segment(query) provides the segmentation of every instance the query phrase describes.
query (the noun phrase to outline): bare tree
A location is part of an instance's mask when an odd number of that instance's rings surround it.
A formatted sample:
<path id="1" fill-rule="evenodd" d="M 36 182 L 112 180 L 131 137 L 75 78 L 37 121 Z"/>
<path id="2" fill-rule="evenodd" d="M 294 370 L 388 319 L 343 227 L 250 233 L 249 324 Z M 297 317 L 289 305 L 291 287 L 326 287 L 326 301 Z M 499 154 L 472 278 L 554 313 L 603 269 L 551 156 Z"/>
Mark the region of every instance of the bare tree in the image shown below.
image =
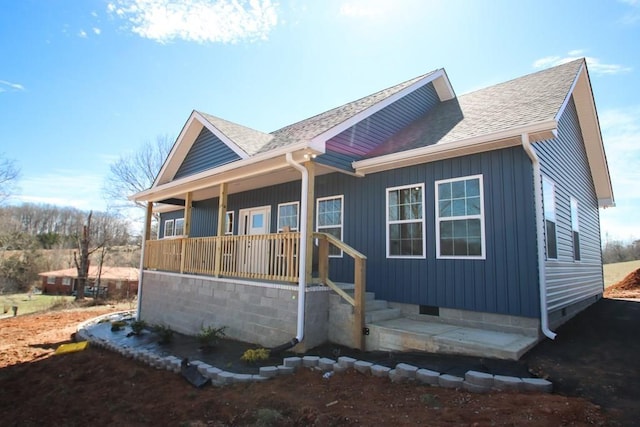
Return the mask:
<path id="1" fill-rule="evenodd" d="M 110 172 L 106 180 L 103 191 L 112 204 L 113 208 L 120 210 L 135 206 L 146 208 L 144 203 L 128 201 L 128 197 L 136 193 L 150 188 L 161 168 L 171 149 L 174 139 L 167 135 L 156 136 L 155 143 L 147 140 L 137 152 L 123 155 L 110 166 Z"/>
<path id="2" fill-rule="evenodd" d="M 0 203 L 2 203 L 12 195 L 15 189 L 16 182 L 20 175 L 20 171 L 16 165 L 14 160 L 4 157 L 4 155 L 0 154 Z"/>

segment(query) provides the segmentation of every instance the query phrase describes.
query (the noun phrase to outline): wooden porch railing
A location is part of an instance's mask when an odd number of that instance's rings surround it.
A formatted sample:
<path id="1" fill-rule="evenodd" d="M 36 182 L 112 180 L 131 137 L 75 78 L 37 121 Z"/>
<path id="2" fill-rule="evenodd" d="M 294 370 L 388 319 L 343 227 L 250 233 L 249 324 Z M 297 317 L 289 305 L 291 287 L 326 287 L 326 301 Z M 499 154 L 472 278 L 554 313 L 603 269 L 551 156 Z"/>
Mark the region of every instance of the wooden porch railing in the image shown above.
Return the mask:
<path id="1" fill-rule="evenodd" d="M 144 268 L 184 273 L 292 282 L 298 282 L 298 252 L 299 232 L 288 232 L 275 234 L 230 236 L 193 238 L 181 238 L 146 241 Z M 217 250 L 221 250 L 219 266 L 215 263 Z"/>
<path id="2" fill-rule="evenodd" d="M 332 235 L 325 233 L 316 232 L 313 237 L 319 240 L 319 263 L 318 268 L 320 281 L 331 288 L 354 307 L 354 322 L 353 337 L 357 347 L 361 350 L 365 351 L 365 342 L 363 329 L 365 324 L 365 303 L 366 281 L 366 256 L 346 244 Z M 335 246 L 354 259 L 354 296 L 352 297 L 334 283 L 329 277 L 329 248 L 330 244 Z"/>

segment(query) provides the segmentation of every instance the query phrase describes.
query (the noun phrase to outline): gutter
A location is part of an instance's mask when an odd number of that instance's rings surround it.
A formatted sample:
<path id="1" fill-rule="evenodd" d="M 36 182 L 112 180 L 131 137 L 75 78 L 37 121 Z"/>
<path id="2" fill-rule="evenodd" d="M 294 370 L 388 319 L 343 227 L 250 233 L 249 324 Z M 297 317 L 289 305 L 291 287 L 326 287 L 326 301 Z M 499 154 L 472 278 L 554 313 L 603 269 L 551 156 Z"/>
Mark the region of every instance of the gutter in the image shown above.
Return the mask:
<path id="1" fill-rule="evenodd" d="M 294 160 L 291 152 L 286 152 L 286 159 L 287 163 L 300 172 L 302 176 L 300 212 L 301 213 L 300 226 L 300 238 L 298 260 L 300 266 L 299 270 L 298 287 L 298 307 L 297 330 L 297 335 L 291 342 L 292 346 L 302 341 L 304 337 L 305 305 L 306 275 L 307 242 L 308 236 L 307 223 L 308 199 L 309 177 L 307 169 L 299 163 Z"/>
<path id="2" fill-rule="evenodd" d="M 536 214 L 538 261 L 539 284 L 540 304 L 540 312 L 541 330 L 545 336 L 553 340 L 557 334 L 549 329 L 548 308 L 546 289 L 545 261 L 544 218 L 541 169 L 539 159 L 532 147 L 527 133 L 521 134 L 522 147 L 531 160 L 533 168 L 534 192 Z"/>

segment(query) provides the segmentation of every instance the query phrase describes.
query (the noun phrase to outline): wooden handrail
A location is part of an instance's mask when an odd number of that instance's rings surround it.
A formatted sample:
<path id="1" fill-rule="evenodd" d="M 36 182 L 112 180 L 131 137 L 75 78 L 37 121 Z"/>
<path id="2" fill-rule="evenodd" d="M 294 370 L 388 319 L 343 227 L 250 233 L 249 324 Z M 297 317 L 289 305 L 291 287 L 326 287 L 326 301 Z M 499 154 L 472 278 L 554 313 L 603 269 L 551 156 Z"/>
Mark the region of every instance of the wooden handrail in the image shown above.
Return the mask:
<path id="1" fill-rule="evenodd" d="M 319 240 L 319 271 L 320 281 L 329 287 L 354 307 L 354 318 L 353 337 L 357 347 L 364 352 L 365 349 L 365 340 L 363 330 L 365 323 L 365 315 L 366 261 L 367 257 L 361 253 L 335 237 L 327 233 L 315 232 L 312 236 Z M 332 244 L 354 259 L 354 297 L 349 296 L 346 292 L 338 287 L 329 277 L 329 244 Z"/>

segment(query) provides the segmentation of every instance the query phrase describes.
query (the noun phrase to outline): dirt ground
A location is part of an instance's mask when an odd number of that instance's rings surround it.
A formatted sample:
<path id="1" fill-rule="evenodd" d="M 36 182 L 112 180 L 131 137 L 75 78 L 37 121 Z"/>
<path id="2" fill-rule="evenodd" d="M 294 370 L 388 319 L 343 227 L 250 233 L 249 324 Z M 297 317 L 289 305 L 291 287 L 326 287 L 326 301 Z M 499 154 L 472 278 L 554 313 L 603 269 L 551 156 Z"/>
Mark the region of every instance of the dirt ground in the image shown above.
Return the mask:
<path id="1" fill-rule="evenodd" d="M 236 384 L 223 388 L 207 387 L 196 390 L 179 375 L 153 369 L 105 350 L 90 347 L 83 352 L 52 355 L 59 344 L 70 342 L 77 323 L 117 309 L 107 306 L 33 314 L 0 320 L 0 412 L 2 425 L 95 425 L 139 426 L 156 425 L 203 426 L 252 425 L 262 426 L 415 425 L 550 425 L 634 425 L 640 417 L 640 362 L 637 328 L 640 323 L 640 302 L 603 299 L 559 329 L 556 341 L 547 340 L 531 351 L 518 363 L 526 369 L 554 382 L 555 394 L 494 393 L 482 395 L 409 383 L 399 384 L 350 371 L 325 379 L 320 372 L 303 369 L 288 377 L 280 377 L 261 383 Z"/>

